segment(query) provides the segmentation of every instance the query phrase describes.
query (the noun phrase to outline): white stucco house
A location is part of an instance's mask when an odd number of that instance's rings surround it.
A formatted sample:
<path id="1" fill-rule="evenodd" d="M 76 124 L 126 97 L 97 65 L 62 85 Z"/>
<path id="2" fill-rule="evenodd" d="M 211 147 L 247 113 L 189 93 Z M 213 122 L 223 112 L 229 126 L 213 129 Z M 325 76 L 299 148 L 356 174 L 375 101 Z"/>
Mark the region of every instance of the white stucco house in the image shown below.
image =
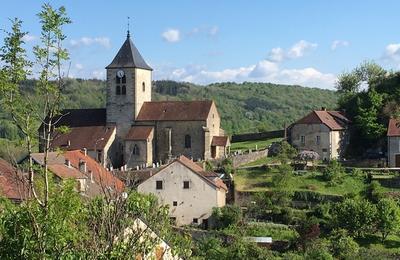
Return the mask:
<path id="1" fill-rule="evenodd" d="M 400 169 L 400 121 L 399 119 L 395 119 L 391 118 L 389 122 L 387 135 L 388 145 L 388 161 L 389 167 L 399 167 Z"/>
<path id="2" fill-rule="evenodd" d="M 321 159 L 326 160 L 337 159 L 341 158 L 349 142 L 349 136 L 348 129 L 350 122 L 341 111 L 327 111 L 324 107 L 320 110 L 315 110 L 289 126 L 287 130 L 288 138 L 289 143 L 295 147 L 300 151 L 307 150 L 317 152 L 320 156 Z"/>
<path id="3" fill-rule="evenodd" d="M 178 226 L 193 224 L 198 225 L 202 224 L 207 227 L 209 218 L 212 212 L 213 207 L 222 207 L 225 205 L 227 189 L 226 186 L 216 173 L 203 170 L 203 168 L 191 160 L 184 156 L 180 156 L 165 167 L 140 184 L 138 186 L 138 191 L 144 193 L 152 193 L 158 197 L 160 203 L 170 206 L 170 216 L 172 221 Z"/>

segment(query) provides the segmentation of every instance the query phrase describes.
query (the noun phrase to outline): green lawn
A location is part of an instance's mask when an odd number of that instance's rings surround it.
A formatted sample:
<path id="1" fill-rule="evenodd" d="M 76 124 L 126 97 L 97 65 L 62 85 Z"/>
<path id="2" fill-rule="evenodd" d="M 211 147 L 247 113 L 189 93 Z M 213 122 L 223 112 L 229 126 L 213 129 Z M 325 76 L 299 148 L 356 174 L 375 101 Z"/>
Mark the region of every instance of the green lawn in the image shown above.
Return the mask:
<path id="1" fill-rule="evenodd" d="M 298 233 L 287 225 L 271 223 L 255 222 L 251 222 L 246 225 L 244 232 L 245 231 L 246 236 L 263 237 L 272 237 L 273 241 L 278 240 L 284 240 L 289 241 L 297 238 L 298 237 Z"/>
<path id="2" fill-rule="evenodd" d="M 342 183 L 332 186 L 328 185 L 328 183 L 322 179 L 322 173 L 314 172 L 308 172 L 303 175 L 296 175 L 290 180 L 289 185 L 290 188 L 296 191 L 315 191 L 323 194 L 336 195 L 343 195 L 349 193 L 360 193 L 365 187 L 364 181 L 362 177 L 354 177 L 347 175 L 342 179 Z M 254 168 L 250 169 L 239 169 L 234 177 L 236 190 L 241 191 L 266 191 L 272 189 L 272 176 L 277 173 L 272 170 L 267 170 L 260 168 Z"/>
<path id="3" fill-rule="evenodd" d="M 279 160 L 275 157 L 264 157 L 262 158 L 261 158 L 252 162 L 242 165 L 241 166 L 241 167 L 258 166 L 269 164 L 279 163 Z"/>
<path id="4" fill-rule="evenodd" d="M 381 237 L 377 235 L 368 235 L 363 238 L 357 239 L 357 241 L 360 245 L 360 246 L 377 250 L 388 253 L 395 253 L 399 254 L 400 252 L 400 237 L 397 235 L 389 235 L 383 244 L 382 245 L 381 238 Z"/>
<path id="5" fill-rule="evenodd" d="M 251 149 L 251 150 L 255 150 L 257 145 L 257 149 L 263 149 L 267 147 L 272 143 L 274 142 L 278 142 L 282 140 L 282 138 L 272 138 L 274 139 L 258 140 L 251 141 L 239 142 L 231 143 L 231 152 L 239 150 L 245 151 Z"/>

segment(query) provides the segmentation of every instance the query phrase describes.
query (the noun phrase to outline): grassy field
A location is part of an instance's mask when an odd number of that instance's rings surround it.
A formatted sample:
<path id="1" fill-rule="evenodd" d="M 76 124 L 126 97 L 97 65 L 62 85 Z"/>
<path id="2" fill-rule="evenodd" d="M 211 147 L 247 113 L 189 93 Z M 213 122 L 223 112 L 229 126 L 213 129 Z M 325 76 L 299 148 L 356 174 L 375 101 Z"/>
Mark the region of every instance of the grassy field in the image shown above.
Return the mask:
<path id="1" fill-rule="evenodd" d="M 343 195 L 349 193 L 358 193 L 365 189 L 364 177 L 354 177 L 347 175 L 343 178 L 341 183 L 333 186 L 328 185 L 328 183 L 322 179 L 322 173 L 316 172 L 308 172 L 303 175 L 293 177 L 289 183 L 289 187 L 293 190 L 297 191 L 306 190 L 318 192 L 323 194 L 336 195 Z M 237 191 L 266 191 L 273 189 L 272 184 L 272 176 L 275 174 L 279 174 L 271 170 L 267 170 L 260 168 L 253 168 L 249 169 L 239 169 L 234 178 Z"/>
<path id="2" fill-rule="evenodd" d="M 255 150 L 257 145 L 257 149 L 263 149 L 267 147 L 274 142 L 278 142 L 282 140 L 282 138 L 275 138 L 271 139 L 263 140 L 259 140 L 240 142 L 232 143 L 231 146 L 231 151 L 236 151 L 240 150 L 245 151 L 250 149 Z"/>

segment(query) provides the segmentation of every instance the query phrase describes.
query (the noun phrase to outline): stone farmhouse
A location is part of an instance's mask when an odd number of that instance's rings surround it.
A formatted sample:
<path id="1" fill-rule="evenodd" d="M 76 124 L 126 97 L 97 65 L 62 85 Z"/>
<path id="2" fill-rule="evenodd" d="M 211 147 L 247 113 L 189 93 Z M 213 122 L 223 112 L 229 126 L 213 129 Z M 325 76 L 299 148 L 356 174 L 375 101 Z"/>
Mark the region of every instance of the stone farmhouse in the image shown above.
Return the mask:
<path id="1" fill-rule="evenodd" d="M 197 226 L 201 224 L 206 227 L 209 225 L 208 219 L 212 212 L 213 207 L 224 207 L 226 200 L 227 187 L 216 173 L 206 171 L 199 165 L 184 156 L 181 156 L 140 184 L 138 186 L 137 191 L 144 193 L 151 193 L 157 196 L 160 203 L 170 206 L 170 216 L 172 221 L 178 226 L 193 224 Z"/>
<path id="2" fill-rule="evenodd" d="M 320 110 L 315 110 L 299 120 L 292 124 L 287 129 L 287 135 L 289 143 L 301 151 L 306 150 L 317 152 L 322 160 L 341 159 L 346 148 L 349 142 L 349 134 L 348 129 L 350 122 L 350 120 L 346 118 L 342 112 L 336 111 L 327 111 L 324 107 Z"/>
<path id="3" fill-rule="evenodd" d="M 388 163 L 389 167 L 399 167 L 400 169 L 400 120 L 392 118 L 391 118 L 389 122 L 387 134 L 388 146 Z"/>
<path id="4" fill-rule="evenodd" d="M 106 108 L 98 109 L 84 109 L 64 110 L 58 121 L 57 126 L 65 125 L 70 127 L 69 133 L 55 133 L 51 147 L 52 149 L 61 148 L 65 150 L 87 149 L 89 155 L 100 162 L 106 167 L 111 166 L 115 167 L 126 166 L 130 168 L 149 166 L 156 162 L 166 163 L 172 159 L 182 155 L 198 160 L 202 159 L 219 158 L 226 155 L 229 141 L 220 127 L 220 117 L 215 103 L 209 100 L 199 101 L 151 101 L 152 81 L 152 69 L 145 61 L 134 44 L 128 32 L 127 38 L 111 63 L 106 67 L 107 73 L 106 85 L 107 84 Z"/>

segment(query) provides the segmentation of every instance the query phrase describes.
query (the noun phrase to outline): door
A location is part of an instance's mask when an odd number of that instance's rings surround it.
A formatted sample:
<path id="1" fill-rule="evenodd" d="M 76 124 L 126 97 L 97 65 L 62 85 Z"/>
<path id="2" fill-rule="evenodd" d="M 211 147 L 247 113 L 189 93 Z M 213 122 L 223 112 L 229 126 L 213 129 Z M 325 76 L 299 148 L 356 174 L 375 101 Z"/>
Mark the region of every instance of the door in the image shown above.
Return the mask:
<path id="1" fill-rule="evenodd" d="M 400 154 L 396 154 L 395 157 L 395 167 L 399 167 L 400 169 Z"/>
<path id="2" fill-rule="evenodd" d="M 211 146 L 211 157 L 215 159 L 216 157 L 216 151 L 217 147 L 215 146 Z"/>

